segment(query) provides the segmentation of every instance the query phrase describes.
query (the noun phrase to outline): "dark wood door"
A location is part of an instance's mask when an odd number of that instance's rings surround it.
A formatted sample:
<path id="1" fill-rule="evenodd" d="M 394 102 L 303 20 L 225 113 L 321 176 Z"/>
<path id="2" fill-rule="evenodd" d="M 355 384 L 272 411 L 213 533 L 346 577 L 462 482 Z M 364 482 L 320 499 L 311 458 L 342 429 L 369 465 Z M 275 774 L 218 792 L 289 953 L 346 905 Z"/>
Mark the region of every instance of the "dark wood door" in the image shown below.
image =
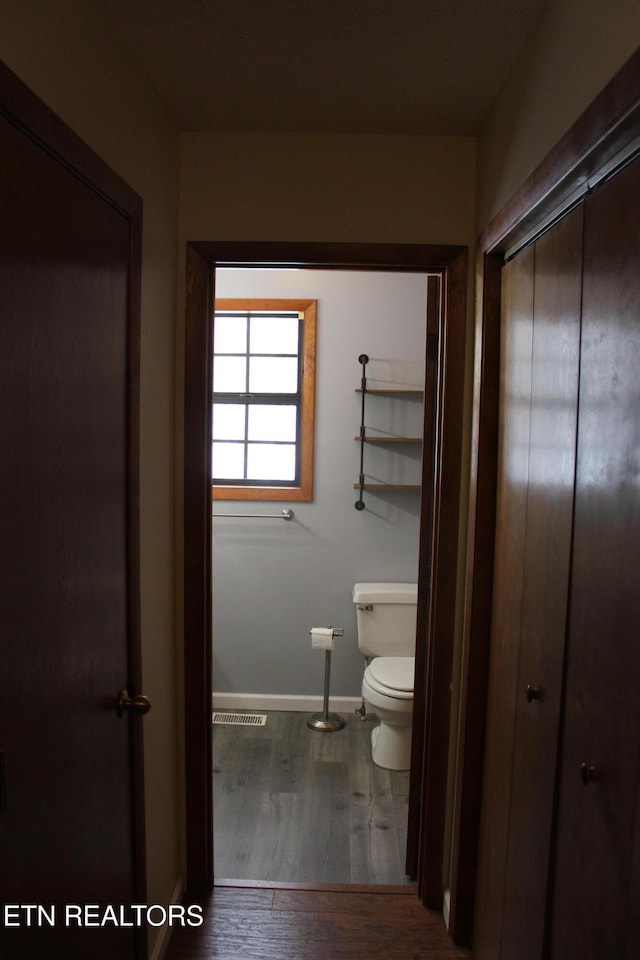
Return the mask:
<path id="1" fill-rule="evenodd" d="M 574 543 L 566 690 L 566 713 L 563 736 L 551 945 L 553 960 L 574 956 L 586 960 L 629 960 L 637 955 L 637 918 L 630 906 L 630 896 L 637 896 L 639 879 L 632 876 L 640 759 L 640 591 L 638 582 L 640 551 L 640 498 L 638 489 L 640 438 L 640 173 L 637 161 L 587 198 L 585 209 L 583 320 Z"/>
<path id="2" fill-rule="evenodd" d="M 473 940 L 474 956 L 481 960 L 497 960 L 501 955 L 509 819 L 511 803 L 515 719 L 516 715 L 522 600 L 523 595 L 531 407 L 534 289 L 534 247 L 530 248 L 503 268 L 500 361 L 499 437 L 492 630 L 487 725 L 476 901 L 476 917 Z"/>
<path id="3" fill-rule="evenodd" d="M 582 207 L 578 208 L 535 243 L 534 307 L 528 473 L 519 662 L 515 695 L 516 704 L 510 813 L 505 825 L 508 836 L 502 941 L 503 960 L 540 960 L 543 953 L 557 754 L 561 708 L 572 534 L 579 367 L 582 270 Z"/>
<path id="4" fill-rule="evenodd" d="M 479 959 L 538 960 L 543 954 L 557 750 L 561 707 L 571 549 L 578 397 L 582 263 L 582 211 L 580 207 L 503 268 L 501 342 L 500 431 L 491 662 L 483 811 L 474 949 Z"/>
<path id="5" fill-rule="evenodd" d="M 0 814 L 0 901 L 4 904 L 43 904 L 54 919 L 28 925 L 25 913 L 18 913 L 19 926 L 0 925 L 0 955 L 9 958 L 131 958 L 142 955 L 143 933 L 134 927 L 66 925 L 66 905 L 130 905 L 144 899 L 141 824 L 133 821 L 141 809 L 141 719 L 116 715 L 118 691 L 138 681 L 136 460 L 132 433 L 136 422 L 136 329 L 131 321 L 134 286 L 131 220 L 35 138 L 4 117 L 0 121 L 0 423 L 2 530 L 0 545 L 1 644 L 0 649 L 0 747 L 3 770 L 2 810 Z M 81 157 L 89 153 L 43 109 L 44 127 Z M 40 108 L 7 74 L 2 76 L 32 122 Z"/>

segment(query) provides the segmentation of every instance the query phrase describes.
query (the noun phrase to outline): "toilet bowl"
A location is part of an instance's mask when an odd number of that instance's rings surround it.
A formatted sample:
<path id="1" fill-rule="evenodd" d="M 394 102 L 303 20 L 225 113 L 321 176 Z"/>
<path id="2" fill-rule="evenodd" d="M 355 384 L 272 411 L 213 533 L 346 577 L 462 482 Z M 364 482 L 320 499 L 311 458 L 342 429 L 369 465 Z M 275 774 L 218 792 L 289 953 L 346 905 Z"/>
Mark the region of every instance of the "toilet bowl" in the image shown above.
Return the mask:
<path id="1" fill-rule="evenodd" d="M 381 722 L 372 731 L 372 759 L 379 766 L 393 770 L 409 770 L 411 760 L 411 742 L 415 656 L 417 589 L 416 583 L 375 582 L 356 583 L 353 590 L 353 599 L 357 613 L 358 646 L 367 663 L 362 682 L 362 698 Z"/>
<path id="2" fill-rule="evenodd" d="M 394 770 L 409 770 L 411 761 L 411 745 L 414 671 L 415 661 L 414 657 L 379 657 L 372 660 L 365 670 L 362 685 L 362 695 L 380 722 L 373 730 L 371 737 L 373 761 L 382 768 Z"/>

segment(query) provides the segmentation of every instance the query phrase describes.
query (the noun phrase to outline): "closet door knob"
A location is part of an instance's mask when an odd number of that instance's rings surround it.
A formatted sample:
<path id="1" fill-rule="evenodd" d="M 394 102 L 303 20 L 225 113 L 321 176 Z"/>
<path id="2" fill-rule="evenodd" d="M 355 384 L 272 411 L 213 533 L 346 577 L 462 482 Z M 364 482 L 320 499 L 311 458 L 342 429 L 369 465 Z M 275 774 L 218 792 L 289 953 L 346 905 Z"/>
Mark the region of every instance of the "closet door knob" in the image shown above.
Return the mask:
<path id="1" fill-rule="evenodd" d="M 149 712 L 151 708 L 151 702 L 146 695 L 139 695 L 130 699 L 127 689 L 123 689 L 119 694 L 117 709 L 116 711 L 119 717 L 123 717 L 125 713 L 131 713 L 135 715 L 143 715 Z"/>
<path id="2" fill-rule="evenodd" d="M 590 782 L 594 782 L 599 780 L 599 775 L 597 770 L 595 767 L 583 762 L 581 765 L 581 779 L 584 786 L 588 786 Z"/>
<path id="3" fill-rule="evenodd" d="M 526 690 L 526 697 L 528 704 L 535 700 L 542 700 L 542 692 L 541 688 L 532 686 L 531 684 L 528 684 Z"/>

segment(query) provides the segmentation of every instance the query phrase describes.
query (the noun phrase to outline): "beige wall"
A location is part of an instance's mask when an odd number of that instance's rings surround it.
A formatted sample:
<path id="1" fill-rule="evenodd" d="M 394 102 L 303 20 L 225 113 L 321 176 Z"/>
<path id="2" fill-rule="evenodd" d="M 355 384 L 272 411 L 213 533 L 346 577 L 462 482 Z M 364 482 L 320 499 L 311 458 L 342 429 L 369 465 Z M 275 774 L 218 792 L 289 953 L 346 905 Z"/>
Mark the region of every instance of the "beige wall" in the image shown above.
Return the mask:
<path id="1" fill-rule="evenodd" d="M 640 44 L 640 3 L 636 0 L 550 0 L 483 125 L 478 142 L 478 230 L 482 229 L 510 198 L 516 190 L 631 55 Z"/>
<path id="2" fill-rule="evenodd" d="M 178 848 L 174 604 L 173 466 L 175 265 L 178 179 L 178 136 L 165 110 L 147 83 L 131 65 L 118 36 L 114 35 L 99 6 L 85 0 L 10 0 L 1 4 L 0 58 L 142 196 L 144 204 L 141 365 L 141 581 L 143 663 L 145 689 L 153 700 L 153 709 L 144 722 L 145 732 L 149 903 L 168 901 L 179 871 Z"/>
<path id="3" fill-rule="evenodd" d="M 328 134 L 210 134 L 186 133 L 181 136 L 181 239 L 263 240 L 430 243 L 468 243 L 473 241 L 475 193 L 475 143 L 473 138 Z"/>

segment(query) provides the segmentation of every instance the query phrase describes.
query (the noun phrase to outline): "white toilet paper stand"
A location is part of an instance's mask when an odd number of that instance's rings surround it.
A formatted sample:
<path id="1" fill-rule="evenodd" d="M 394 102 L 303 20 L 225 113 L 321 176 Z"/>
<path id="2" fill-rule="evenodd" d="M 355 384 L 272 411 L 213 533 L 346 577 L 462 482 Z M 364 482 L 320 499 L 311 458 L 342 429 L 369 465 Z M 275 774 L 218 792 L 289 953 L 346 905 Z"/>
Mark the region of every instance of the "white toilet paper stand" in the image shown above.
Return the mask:
<path id="1" fill-rule="evenodd" d="M 329 712 L 329 697 L 330 681 L 331 659 L 331 650 L 327 649 L 325 652 L 325 668 L 323 712 L 314 714 L 309 717 L 307 721 L 307 726 L 312 729 L 324 732 L 334 732 L 344 727 L 345 720 L 339 715 Z M 332 628 L 332 637 L 344 636 L 344 628 Z"/>

